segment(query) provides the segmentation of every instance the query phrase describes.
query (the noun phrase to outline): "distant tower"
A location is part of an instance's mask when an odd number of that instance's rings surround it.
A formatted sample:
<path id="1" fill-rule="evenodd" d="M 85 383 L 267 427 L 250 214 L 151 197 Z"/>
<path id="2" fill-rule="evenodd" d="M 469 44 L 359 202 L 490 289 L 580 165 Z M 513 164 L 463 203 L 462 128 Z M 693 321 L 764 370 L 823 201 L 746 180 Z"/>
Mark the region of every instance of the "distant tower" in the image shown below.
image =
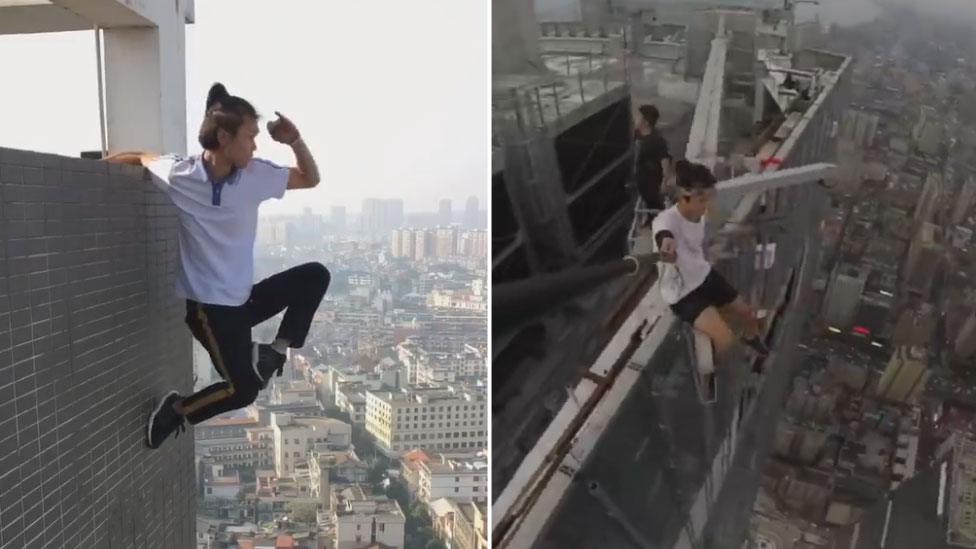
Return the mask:
<path id="1" fill-rule="evenodd" d="M 438 225 L 445 226 L 449 226 L 452 222 L 452 203 L 450 199 L 443 199 L 439 201 L 438 220 Z"/>
<path id="2" fill-rule="evenodd" d="M 346 208 L 343 206 L 332 206 L 331 209 L 330 220 L 336 231 L 341 233 L 345 231 L 346 227 Z"/>
<path id="3" fill-rule="evenodd" d="M 464 225 L 466 229 L 475 229 L 479 228 L 479 202 L 477 196 L 471 196 L 467 199 L 466 204 L 464 218 Z"/>

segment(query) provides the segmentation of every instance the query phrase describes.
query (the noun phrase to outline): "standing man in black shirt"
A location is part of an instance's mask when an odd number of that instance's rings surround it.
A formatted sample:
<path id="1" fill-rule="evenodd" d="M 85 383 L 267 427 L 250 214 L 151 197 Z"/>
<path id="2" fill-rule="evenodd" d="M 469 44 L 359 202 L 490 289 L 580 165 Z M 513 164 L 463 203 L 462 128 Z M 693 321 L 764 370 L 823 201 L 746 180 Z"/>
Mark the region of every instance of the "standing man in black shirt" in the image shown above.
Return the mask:
<path id="1" fill-rule="evenodd" d="M 664 177 L 664 168 L 661 162 L 666 159 L 670 162 L 671 158 L 668 149 L 667 143 L 657 130 L 656 125 L 659 118 L 659 111 L 655 106 L 646 104 L 639 107 L 640 116 L 635 133 L 635 138 L 637 143 L 635 176 L 637 188 L 646 208 L 660 211 L 666 208 L 662 191 L 662 184 Z"/>

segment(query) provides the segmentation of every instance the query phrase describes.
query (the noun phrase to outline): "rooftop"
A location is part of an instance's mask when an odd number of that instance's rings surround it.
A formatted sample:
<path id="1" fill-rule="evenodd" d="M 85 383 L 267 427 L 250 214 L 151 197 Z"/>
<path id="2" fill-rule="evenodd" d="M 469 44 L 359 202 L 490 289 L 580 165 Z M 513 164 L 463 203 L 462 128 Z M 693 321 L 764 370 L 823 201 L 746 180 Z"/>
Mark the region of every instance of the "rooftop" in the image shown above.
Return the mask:
<path id="1" fill-rule="evenodd" d="M 340 491 L 338 495 L 337 516 L 344 517 L 359 515 L 392 515 L 403 518 L 403 513 L 397 501 L 384 496 L 368 496 L 360 486 L 354 485 Z"/>
<path id="2" fill-rule="evenodd" d="M 462 473 L 474 473 L 487 471 L 488 463 L 485 456 L 466 460 L 456 459 L 448 459 L 442 458 L 441 461 L 433 460 L 420 462 L 420 467 L 427 470 L 434 475 Z"/>
<path id="3" fill-rule="evenodd" d="M 198 426 L 209 427 L 222 427 L 245 426 L 256 426 L 260 423 L 257 418 L 248 417 L 244 418 L 229 417 L 231 418 L 214 417 L 203 422 Z"/>
<path id="4" fill-rule="evenodd" d="M 467 402 L 483 402 L 487 399 L 484 390 L 472 388 L 459 389 L 453 386 L 435 385 L 430 386 L 403 388 L 398 391 L 371 391 L 370 394 L 388 403 L 415 403 L 419 404 L 461 400 Z"/>

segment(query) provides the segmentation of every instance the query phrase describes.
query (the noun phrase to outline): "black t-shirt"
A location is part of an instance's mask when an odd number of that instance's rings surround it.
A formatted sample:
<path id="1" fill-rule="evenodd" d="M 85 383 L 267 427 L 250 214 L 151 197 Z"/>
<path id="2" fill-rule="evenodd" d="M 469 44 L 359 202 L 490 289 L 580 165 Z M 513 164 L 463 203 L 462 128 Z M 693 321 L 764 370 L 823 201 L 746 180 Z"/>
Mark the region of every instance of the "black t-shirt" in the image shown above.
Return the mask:
<path id="1" fill-rule="evenodd" d="M 637 133 L 637 150 L 636 175 L 639 181 L 647 181 L 650 177 L 655 182 L 659 182 L 663 177 L 661 165 L 661 161 L 666 158 L 671 158 L 666 140 L 656 131 L 652 131 L 648 134 L 642 136 Z"/>

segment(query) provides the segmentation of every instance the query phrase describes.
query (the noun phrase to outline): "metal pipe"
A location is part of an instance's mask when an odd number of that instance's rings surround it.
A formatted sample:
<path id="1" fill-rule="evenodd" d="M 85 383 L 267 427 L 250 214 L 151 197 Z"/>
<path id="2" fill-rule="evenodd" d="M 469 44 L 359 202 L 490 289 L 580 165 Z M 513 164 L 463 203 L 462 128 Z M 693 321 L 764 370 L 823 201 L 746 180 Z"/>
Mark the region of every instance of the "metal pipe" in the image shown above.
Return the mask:
<path id="1" fill-rule="evenodd" d="M 507 322 L 515 321 L 534 316 L 557 304 L 587 292 L 616 278 L 627 275 L 635 275 L 652 267 L 659 259 L 659 254 L 654 253 L 628 257 L 608 263 L 594 266 L 574 268 L 555 273 L 539 275 L 528 279 L 493 286 L 491 309 L 495 321 Z"/>
<path id="2" fill-rule="evenodd" d="M 539 128 L 546 127 L 546 123 L 545 119 L 543 106 L 541 98 L 540 88 L 541 87 L 537 86 L 534 88 L 536 101 L 540 122 Z"/>
<path id="3" fill-rule="evenodd" d="M 106 125 L 103 84 L 102 67 L 101 28 L 96 24 L 94 28 L 95 37 L 97 76 L 97 85 L 99 109 L 100 134 L 101 142 L 102 159 L 107 156 L 107 146 Z"/>
<path id="4" fill-rule="evenodd" d="M 557 120 L 561 118 L 561 114 L 559 106 L 559 96 L 557 86 L 555 82 L 552 85 L 554 103 L 556 116 Z"/>
<path id="5" fill-rule="evenodd" d="M 577 72 L 579 87 L 581 101 L 582 105 L 586 103 L 584 91 L 584 87 L 583 76 L 582 72 Z"/>

